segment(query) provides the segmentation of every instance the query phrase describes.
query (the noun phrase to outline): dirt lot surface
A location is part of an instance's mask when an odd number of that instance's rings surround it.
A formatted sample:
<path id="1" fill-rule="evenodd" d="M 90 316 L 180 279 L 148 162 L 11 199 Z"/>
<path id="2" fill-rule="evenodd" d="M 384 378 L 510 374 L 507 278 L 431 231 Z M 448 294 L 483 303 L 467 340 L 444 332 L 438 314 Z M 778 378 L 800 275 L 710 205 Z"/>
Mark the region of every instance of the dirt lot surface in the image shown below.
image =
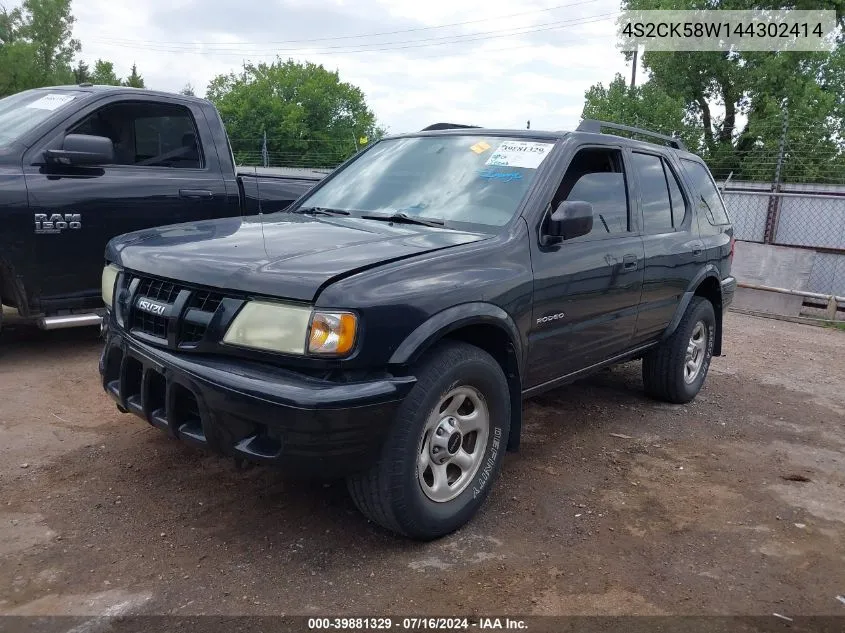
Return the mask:
<path id="1" fill-rule="evenodd" d="M 435 614 L 789 614 L 845 614 L 845 545 L 845 332 L 731 314 L 727 317 L 726 356 L 715 360 L 702 395 L 689 406 L 669 406 L 642 396 L 639 363 L 625 365 L 527 402 L 522 451 L 507 456 L 503 473 L 481 515 L 458 533 L 428 545 L 403 540 L 369 524 L 354 508 L 342 484 L 300 483 L 263 468 L 237 470 L 231 462 L 184 446 L 132 416 L 120 414 L 101 390 L 97 374 L 98 338 L 95 331 L 40 332 L 13 328 L 0 336 L 0 613 L 11 614 Z"/>

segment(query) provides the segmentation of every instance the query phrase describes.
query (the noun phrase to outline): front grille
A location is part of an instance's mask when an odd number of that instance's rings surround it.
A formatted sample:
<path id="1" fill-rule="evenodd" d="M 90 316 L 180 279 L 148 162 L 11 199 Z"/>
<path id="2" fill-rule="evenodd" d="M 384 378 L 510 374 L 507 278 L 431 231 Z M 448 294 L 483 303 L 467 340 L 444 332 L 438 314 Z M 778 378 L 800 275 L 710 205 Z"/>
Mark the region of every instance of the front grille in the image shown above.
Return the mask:
<path id="1" fill-rule="evenodd" d="M 140 277 L 140 282 L 138 286 L 137 295 L 166 303 L 172 303 L 178 295 L 180 288 L 171 282 L 150 278 L 146 278 Z"/>
<path id="2" fill-rule="evenodd" d="M 166 340 L 167 336 L 168 323 L 165 317 L 150 314 L 139 310 L 135 310 L 133 321 L 131 328 L 133 331 L 137 331 Z"/>
<path id="3" fill-rule="evenodd" d="M 163 342 L 171 340 L 171 328 L 176 328 L 176 346 L 193 346 L 202 341 L 212 317 L 225 297 L 222 294 L 169 281 L 138 275 L 127 275 L 126 287 L 131 289 L 137 279 L 137 287 L 131 295 L 134 305 L 130 308 L 129 330 L 159 339 Z M 168 306 L 165 314 L 159 315 L 140 309 L 136 303 L 141 299 L 147 299 Z M 181 316 L 177 319 L 172 318 L 174 310 L 180 312 Z M 177 302 L 183 291 L 188 293 L 186 301 L 184 296 Z"/>

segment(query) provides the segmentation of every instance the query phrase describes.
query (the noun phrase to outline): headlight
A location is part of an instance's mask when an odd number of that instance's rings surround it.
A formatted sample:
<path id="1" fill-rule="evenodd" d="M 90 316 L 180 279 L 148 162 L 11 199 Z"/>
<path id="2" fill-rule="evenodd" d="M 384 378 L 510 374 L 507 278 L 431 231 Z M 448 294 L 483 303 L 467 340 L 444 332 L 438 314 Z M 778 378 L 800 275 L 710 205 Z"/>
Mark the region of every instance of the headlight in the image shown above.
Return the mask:
<path id="1" fill-rule="evenodd" d="M 312 310 L 305 307 L 258 301 L 250 301 L 240 311 L 228 329 L 223 339 L 225 343 L 291 354 L 304 354 L 309 322 L 311 318 Z"/>
<path id="2" fill-rule="evenodd" d="M 121 269 L 113 264 L 109 264 L 103 268 L 101 283 L 101 289 L 103 302 L 109 307 L 112 307 L 116 282 L 118 276 L 121 271 Z"/>
<path id="3" fill-rule="evenodd" d="M 354 346 L 357 328 L 357 320 L 354 314 L 346 312 L 319 312 L 307 307 L 260 301 L 250 301 L 243 307 L 227 330 L 223 340 L 228 344 L 283 353 L 303 355 L 307 353 L 325 356 L 342 356 L 348 354 Z"/>

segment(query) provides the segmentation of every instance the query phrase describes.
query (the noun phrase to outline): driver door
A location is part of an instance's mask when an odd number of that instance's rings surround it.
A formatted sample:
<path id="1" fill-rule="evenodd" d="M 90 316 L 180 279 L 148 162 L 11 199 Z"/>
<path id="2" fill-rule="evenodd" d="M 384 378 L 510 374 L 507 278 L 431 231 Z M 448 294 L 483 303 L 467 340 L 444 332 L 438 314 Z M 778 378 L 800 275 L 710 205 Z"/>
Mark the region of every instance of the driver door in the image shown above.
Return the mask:
<path id="1" fill-rule="evenodd" d="M 532 242 L 532 263 L 534 275 L 534 300 L 532 326 L 529 335 L 528 387 L 537 387 L 611 359 L 631 348 L 644 277 L 644 251 L 636 207 L 629 189 L 623 150 L 611 147 L 585 147 L 575 153 L 550 203 L 551 210 L 564 200 L 589 202 L 593 209 L 593 227 L 589 234 L 549 245 Z"/>
<path id="2" fill-rule="evenodd" d="M 212 148 L 211 133 L 199 108 L 194 104 L 138 95 L 130 100 L 125 97 L 102 100 L 63 124 L 42 143 L 36 145 L 23 160 L 30 207 L 35 219 L 35 253 L 39 268 L 42 311 L 49 312 L 53 302 L 62 308 L 100 308 L 100 279 L 105 245 L 112 237 L 140 229 L 231 214 L 222 177 L 216 160 L 210 163 L 202 154 L 203 140 Z M 64 137 L 71 133 L 108 137 L 114 143 L 115 155 L 114 164 L 95 166 L 46 165 L 43 160 L 43 150 L 61 148 Z"/>

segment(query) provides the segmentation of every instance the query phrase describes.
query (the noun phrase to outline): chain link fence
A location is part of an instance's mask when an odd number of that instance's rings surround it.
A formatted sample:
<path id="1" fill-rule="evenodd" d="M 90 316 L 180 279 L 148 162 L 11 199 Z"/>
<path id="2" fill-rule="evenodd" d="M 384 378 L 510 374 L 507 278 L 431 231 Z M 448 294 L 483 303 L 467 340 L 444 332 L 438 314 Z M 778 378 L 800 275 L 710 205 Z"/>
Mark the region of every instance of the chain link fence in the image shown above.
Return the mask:
<path id="1" fill-rule="evenodd" d="M 770 258 L 760 262 L 761 267 L 769 266 L 770 270 L 760 272 L 774 279 L 778 274 L 777 267 L 789 267 L 780 278 L 791 279 L 789 290 L 805 291 L 822 295 L 845 297 L 845 185 L 803 184 L 780 184 L 745 182 L 731 182 L 723 191 L 723 196 L 734 226 L 735 236 L 737 240 L 790 248 L 791 252 L 783 251 L 773 252 Z M 802 313 L 813 316 L 830 316 L 829 301 L 819 298 L 805 297 Z M 767 285 L 782 285 L 770 281 Z"/>

